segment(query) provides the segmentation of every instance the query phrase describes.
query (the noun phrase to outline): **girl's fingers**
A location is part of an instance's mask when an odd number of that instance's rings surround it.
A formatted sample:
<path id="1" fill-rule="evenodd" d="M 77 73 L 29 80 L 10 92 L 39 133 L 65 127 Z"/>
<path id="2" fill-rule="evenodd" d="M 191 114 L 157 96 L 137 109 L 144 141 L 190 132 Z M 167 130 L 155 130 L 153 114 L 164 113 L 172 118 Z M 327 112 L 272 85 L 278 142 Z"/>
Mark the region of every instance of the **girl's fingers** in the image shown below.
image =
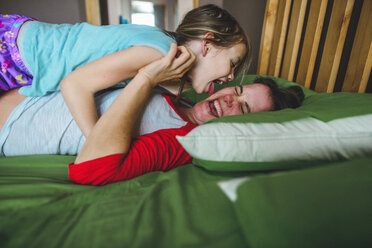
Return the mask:
<path id="1" fill-rule="evenodd" d="M 173 62 L 173 67 L 176 73 L 180 73 L 184 74 L 186 70 L 188 70 L 191 66 L 193 63 L 195 59 L 195 55 L 187 48 L 183 46 L 179 46 L 178 48 L 178 52 L 179 56 Z"/>
<path id="2" fill-rule="evenodd" d="M 166 56 L 161 59 L 150 64 L 144 68 L 144 73 L 148 74 L 148 77 L 157 82 L 178 78 L 181 78 L 191 67 L 195 59 L 195 55 L 187 48 L 183 46 L 178 46 L 174 43 L 171 43 L 169 51 Z"/>
<path id="3" fill-rule="evenodd" d="M 165 57 L 165 58 L 169 64 L 169 65 L 172 64 L 173 61 L 176 56 L 177 52 L 178 52 L 178 48 L 176 43 L 171 43 L 170 48 L 166 56 Z"/>
<path id="4" fill-rule="evenodd" d="M 177 66 L 177 67 L 184 63 L 191 57 L 191 53 L 190 50 L 183 46 L 179 46 L 178 49 L 178 57 L 176 58 L 177 62 L 177 63 L 174 64 Z"/>
<path id="5" fill-rule="evenodd" d="M 191 65 L 195 62 L 195 58 L 196 58 L 193 52 L 187 48 L 189 57 L 188 57 L 187 61 L 183 64 L 181 65 L 183 66 L 189 68 L 187 67 L 193 66 Z"/>
<path id="6" fill-rule="evenodd" d="M 168 53 L 169 57 L 173 59 L 175 57 L 177 53 L 178 48 L 176 43 L 171 43 L 169 52 Z"/>
<path id="7" fill-rule="evenodd" d="M 183 74 L 189 70 L 193 64 L 195 60 L 195 55 L 187 48 L 183 47 L 183 52 L 184 56 L 181 62 L 181 60 L 180 60 L 177 68 L 178 72 Z"/>

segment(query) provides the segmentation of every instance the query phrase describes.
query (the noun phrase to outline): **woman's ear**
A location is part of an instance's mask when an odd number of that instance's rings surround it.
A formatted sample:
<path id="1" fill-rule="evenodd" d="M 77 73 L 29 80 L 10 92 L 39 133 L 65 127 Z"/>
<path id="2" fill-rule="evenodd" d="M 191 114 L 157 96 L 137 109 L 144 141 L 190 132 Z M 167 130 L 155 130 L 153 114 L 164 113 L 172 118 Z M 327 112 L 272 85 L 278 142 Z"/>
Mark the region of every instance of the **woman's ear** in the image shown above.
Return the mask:
<path id="1" fill-rule="evenodd" d="M 211 42 L 210 42 L 206 40 L 202 40 L 202 55 L 205 56 L 206 56 L 206 55 L 209 51 L 211 47 Z M 214 39 L 214 34 L 210 32 L 208 32 L 202 37 L 205 39 Z"/>

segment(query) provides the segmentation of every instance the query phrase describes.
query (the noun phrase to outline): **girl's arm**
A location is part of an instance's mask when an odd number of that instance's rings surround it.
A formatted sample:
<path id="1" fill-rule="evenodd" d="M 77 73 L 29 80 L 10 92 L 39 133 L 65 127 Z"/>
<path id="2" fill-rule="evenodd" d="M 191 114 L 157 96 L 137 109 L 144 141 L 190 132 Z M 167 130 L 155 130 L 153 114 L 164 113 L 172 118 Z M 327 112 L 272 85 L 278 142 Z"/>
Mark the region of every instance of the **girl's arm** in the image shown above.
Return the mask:
<path id="1" fill-rule="evenodd" d="M 69 109 L 72 115 L 85 136 L 87 137 L 89 133 L 97 121 L 98 118 L 94 100 L 94 94 L 100 90 L 104 89 L 116 84 L 121 81 L 135 76 L 139 69 L 163 56 L 159 51 L 154 48 L 135 46 L 103 57 L 85 65 L 75 70 L 62 80 L 60 85 L 62 94 Z"/>
<path id="2" fill-rule="evenodd" d="M 150 64 L 138 72 L 130 84 L 126 86 L 113 103 L 98 121 L 89 135 L 82 149 L 76 159 L 75 163 L 79 163 L 108 155 L 119 153 L 127 153 L 130 148 L 132 137 L 132 132 L 139 112 L 149 95 L 152 88 L 163 81 L 182 77 L 185 72 L 191 67 L 195 57 L 186 47 L 178 47 L 173 43 L 169 52 L 165 57 Z M 177 51 L 181 54 L 176 58 Z"/>

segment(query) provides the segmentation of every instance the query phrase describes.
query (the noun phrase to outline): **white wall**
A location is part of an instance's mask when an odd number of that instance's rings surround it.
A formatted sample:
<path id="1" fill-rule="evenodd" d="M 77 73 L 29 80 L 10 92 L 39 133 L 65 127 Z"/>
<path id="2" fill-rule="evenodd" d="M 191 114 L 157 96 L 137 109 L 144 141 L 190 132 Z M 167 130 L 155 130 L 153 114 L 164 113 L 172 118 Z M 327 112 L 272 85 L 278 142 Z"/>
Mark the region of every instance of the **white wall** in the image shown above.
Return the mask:
<path id="1" fill-rule="evenodd" d="M 193 0 L 179 0 L 177 1 L 178 5 L 178 23 L 182 20 L 185 14 L 189 11 L 193 9 Z"/>

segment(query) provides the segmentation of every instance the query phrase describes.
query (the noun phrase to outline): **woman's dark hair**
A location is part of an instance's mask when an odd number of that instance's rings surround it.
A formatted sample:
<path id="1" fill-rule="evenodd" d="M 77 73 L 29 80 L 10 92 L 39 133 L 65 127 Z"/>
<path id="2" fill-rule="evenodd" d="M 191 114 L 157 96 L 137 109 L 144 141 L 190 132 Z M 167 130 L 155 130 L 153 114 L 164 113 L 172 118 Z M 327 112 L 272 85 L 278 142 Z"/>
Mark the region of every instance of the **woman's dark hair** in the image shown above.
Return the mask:
<path id="1" fill-rule="evenodd" d="M 280 110 L 286 108 L 296 108 L 300 106 L 304 98 L 304 94 L 302 88 L 299 86 L 291 86 L 287 88 L 280 88 L 274 80 L 270 78 L 259 77 L 253 82 L 256 83 L 262 84 L 270 88 L 270 95 L 272 99 L 273 103 L 273 110 Z"/>
<path id="2" fill-rule="evenodd" d="M 227 48 L 229 48 L 240 43 L 245 44 L 247 52 L 235 70 L 235 74 L 242 74 L 248 69 L 251 59 L 252 50 L 250 41 L 241 27 L 233 16 L 225 10 L 213 4 L 209 4 L 201 6 L 190 11 L 186 14 L 175 32 L 172 32 L 163 30 L 166 34 L 175 39 L 178 45 L 183 45 L 189 41 L 194 40 L 205 40 L 216 46 Z M 203 36 L 209 32 L 213 34 L 215 38 L 204 38 Z"/>

